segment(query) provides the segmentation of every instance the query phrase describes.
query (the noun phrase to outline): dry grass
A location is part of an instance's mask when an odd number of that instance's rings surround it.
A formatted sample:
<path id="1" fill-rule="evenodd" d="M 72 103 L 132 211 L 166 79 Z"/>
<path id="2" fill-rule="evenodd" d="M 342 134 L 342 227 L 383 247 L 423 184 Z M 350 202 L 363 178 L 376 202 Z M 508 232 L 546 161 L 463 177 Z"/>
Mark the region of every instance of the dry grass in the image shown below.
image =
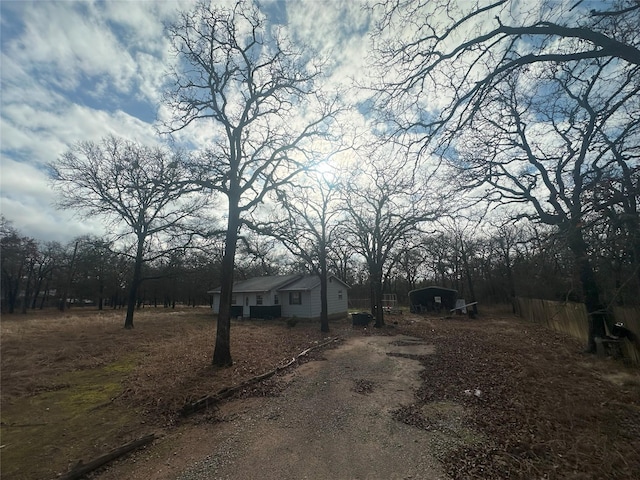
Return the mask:
<path id="1" fill-rule="evenodd" d="M 326 337 L 315 323 L 299 322 L 295 328 L 287 328 L 284 322 L 233 322 L 231 331 L 234 366 L 227 369 L 216 369 L 210 365 L 215 337 L 215 319 L 207 308 L 168 310 L 150 308 L 136 312 L 133 331 L 123 329 L 124 311 L 73 310 L 65 313 L 53 311 L 3 317 L 1 325 L 2 357 L 1 372 L 2 394 L 2 478 L 49 478 L 81 459 L 86 460 L 138 436 L 174 423 L 180 408 L 188 401 L 233 385 L 272 368 Z M 347 323 L 334 323 L 335 330 L 344 329 Z"/>
<path id="2" fill-rule="evenodd" d="M 188 401 L 212 393 L 273 368 L 308 347 L 326 339 L 316 323 L 300 322 L 292 329 L 283 322 L 234 322 L 231 331 L 234 366 L 220 370 L 210 367 L 216 324 L 208 309 L 149 309 L 136 312 L 134 331 L 123 329 L 124 311 L 73 310 L 69 313 L 50 312 L 3 317 L 1 322 L 2 374 L 2 479 L 52 478 L 82 457 L 85 461 L 146 433 L 157 432 L 176 423 L 178 410 Z M 426 370 L 414 404 L 397 413 L 397 418 L 420 428 L 446 428 L 445 435 L 457 434 L 461 441 L 437 453 L 452 478 L 548 478 L 615 479 L 640 478 L 640 370 L 627 368 L 621 362 L 583 354 L 583 345 L 568 337 L 514 318 L 507 307 L 490 311 L 482 309 L 479 319 L 402 316 L 390 317 L 388 329 L 352 329 L 349 321 L 333 322 L 330 336 L 406 333 L 433 342 L 437 353 L 421 358 Z M 463 393 L 466 389 L 481 389 L 480 397 Z M 368 386 L 360 385 L 363 395 Z"/>

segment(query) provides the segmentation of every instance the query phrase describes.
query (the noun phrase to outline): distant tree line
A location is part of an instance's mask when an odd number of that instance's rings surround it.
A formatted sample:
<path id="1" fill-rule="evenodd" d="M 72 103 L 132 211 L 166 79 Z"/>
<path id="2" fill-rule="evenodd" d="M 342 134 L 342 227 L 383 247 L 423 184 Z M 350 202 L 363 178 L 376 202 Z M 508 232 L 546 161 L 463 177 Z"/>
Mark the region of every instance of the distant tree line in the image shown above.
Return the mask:
<path id="1" fill-rule="evenodd" d="M 126 308 L 129 302 L 128 295 L 135 263 L 124 251 L 108 240 L 92 236 L 81 236 L 68 243 L 38 241 L 23 235 L 3 218 L 0 242 L 2 253 L 2 312 L 9 313 L 19 312 L 26 313 L 28 309 L 93 307 L 101 310 Z M 211 284 L 217 268 L 217 256 L 194 250 L 181 252 L 145 265 L 141 274 L 145 279 L 134 301 L 134 307 L 149 305 L 172 307 L 176 305 L 202 305 L 208 303 L 207 285 Z"/>
<path id="2" fill-rule="evenodd" d="M 573 263 L 571 253 L 561 234 L 552 228 L 523 222 L 517 225 L 479 226 L 475 223 L 464 229 L 445 224 L 435 233 L 415 233 L 394 248 L 383 272 L 383 292 L 396 294 L 401 305 L 408 305 L 408 291 L 426 286 L 435 285 L 458 290 L 460 297 L 483 304 L 510 303 L 514 295 L 565 301 L 582 301 L 580 280 Z M 17 313 L 46 308 L 62 308 L 121 309 L 127 307 L 127 295 L 134 262 L 106 240 L 93 236 L 79 237 L 65 244 L 57 242 L 41 242 L 23 235 L 3 219 L 0 242 L 2 254 L 1 304 L 3 313 Z M 174 308 L 178 306 L 210 306 L 211 296 L 206 292 L 220 285 L 223 246 L 221 242 L 206 249 L 185 250 L 144 266 L 143 275 L 146 279 L 138 290 L 135 307 Z M 604 236 L 597 222 L 589 231 L 597 248 L 591 252 L 603 298 L 607 305 L 638 305 L 640 284 L 635 273 L 637 269 L 622 238 Z M 300 257 L 291 255 L 272 237 L 254 234 L 241 238 L 235 276 L 239 280 L 255 276 L 315 272 Z M 366 262 L 356 251 L 345 248 L 346 229 L 338 242 L 333 241 L 327 252 L 327 270 L 338 275 L 351 285 L 350 298 L 370 299 L 372 285 Z"/>

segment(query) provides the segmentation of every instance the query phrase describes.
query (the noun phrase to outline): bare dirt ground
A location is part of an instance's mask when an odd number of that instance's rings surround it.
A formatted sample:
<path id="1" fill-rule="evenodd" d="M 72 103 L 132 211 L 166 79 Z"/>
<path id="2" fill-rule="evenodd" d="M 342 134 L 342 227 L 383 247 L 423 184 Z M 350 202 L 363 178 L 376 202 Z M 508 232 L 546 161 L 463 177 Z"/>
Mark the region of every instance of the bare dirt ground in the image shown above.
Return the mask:
<path id="1" fill-rule="evenodd" d="M 387 329 L 352 328 L 348 320 L 332 323 L 330 336 L 340 339 L 330 347 L 316 350 L 301 364 L 242 391 L 231 400 L 184 419 L 176 413 L 188 401 L 274 368 L 308 347 L 327 340 L 315 324 L 300 323 L 289 330 L 284 323 L 236 322 L 231 329 L 235 366 L 221 371 L 209 367 L 214 325 L 207 310 L 143 311 L 133 332 L 124 331 L 118 314 L 76 313 L 39 318 L 2 318 L 2 479 L 54 478 L 80 459 L 87 460 L 151 431 L 160 436 L 153 444 L 91 475 L 96 479 L 139 478 L 173 479 L 224 478 L 531 478 L 640 479 L 640 370 L 628 368 L 620 361 L 583 354 L 582 344 L 497 310 L 483 310 L 478 319 L 424 317 L 409 315 L 387 317 Z"/>

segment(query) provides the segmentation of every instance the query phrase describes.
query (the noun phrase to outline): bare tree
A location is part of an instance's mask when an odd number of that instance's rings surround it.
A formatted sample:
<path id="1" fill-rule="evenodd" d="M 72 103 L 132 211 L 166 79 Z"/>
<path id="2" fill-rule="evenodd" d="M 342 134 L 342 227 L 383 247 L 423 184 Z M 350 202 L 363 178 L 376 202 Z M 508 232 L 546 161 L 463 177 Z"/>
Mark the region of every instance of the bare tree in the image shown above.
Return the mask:
<path id="1" fill-rule="evenodd" d="M 49 286 L 51 282 L 54 271 L 60 269 L 63 250 L 62 246 L 57 242 L 46 242 L 38 245 L 39 255 L 31 304 L 31 310 L 37 309 L 39 297 L 41 292 L 43 293 L 39 308 L 42 309 L 49 293 Z"/>
<path id="2" fill-rule="evenodd" d="M 74 268 L 76 277 L 81 278 L 83 282 L 77 282 L 73 289 L 76 297 L 94 302 L 99 310 L 103 310 L 104 306 L 107 288 L 112 288 L 116 278 L 115 268 L 117 264 L 117 254 L 114 250 L 114 246 L 109 240 L 92 235 L 85 235 L 74 240 L 78 246 Z"/>
<path id="3" fill-rule="evenodd" d="M 194 189 L 185 166 L 185 159 L 182 153 L 161 148 L 152 148 L 113 137 L 106 137 L 101 143 L 83 142 L 74 146 L 54 163 L 50 165 L 52 182 L 60 196 L 59 207 L 75 209 L 85 216 L 100 216 L 123 228 L 120 242 L 125 244 L 128 238 L 133 239 L 126 252 L 134 261 L 133 273 L 129 283 L 129 290 L 125 328 L 133 328 L 133 319 L 138 289 L 143 280 L 142 269 L 143 265 L 189 244 L 193 237 L 193 231 L 188 225 L 206 205 L 204 197 L 191 195 Z"/>
<path id="4" fill-rule="evenodd" d="M 22 312 L 26 314 L 26 307 L 28 300 L 29 285 L 38 253 L 38 249 L 35 240 L 21 235 L 3 215 L 0 219 L 0 247 L 2 255 L 0 257 L 2 298 L 2 310 L 13 314 L 17 305 L 21 289 L 25 289 L 25 297 L 22 304 Z M 26 276 L 28 285 L 23 282 Z"/>
<path id="5" fill-rule="evenodd" d="M 640 18 L 640 3 L 622 0 L 611 5 L 606 11 L 590 10 L 579 0 L 570 7 L 552 8 L 552 3 L 543 1 L 529 10 L 508 0 L 500 0 L 484 6 L 462 2 L 385 2 L 383 29 L 400 18 L 428 18 L 414 29 L 415 36 L 400 38 L 379 49 L 381 64 L 393 65 L 395 75 L 380 94 L 392 107 L 402 105 L 399 115 L 395 115 L 396 131 L 410 141 L 424 145 L 432 143 L 459 168 L 467 187 L 489 187 L 488 196 L 498 203 L 521 203 L 523 216 L 557 227 L 563 234 L 580 275 L 584 300 L 590 315 L 589 350 L 595 350 L 594 335 L 602 333 L 603 312 L 600 296 L 584 233 L 591 207 L 586 200 L 590 182 L 603 166 L 630 157 L 615 149 L 637 149 L 637 139 L 631 139 L 636 127 L 629 129 L 623 126 L 640 118 L 640 44 L 635 31 Z M 437 91 L 442 100 L 440 112 L 424 109 L 426 92 Z"/>
<path id="6" fill-rule="evenodd" d="M 640 115 L 634 119 L 628 119 L 624 125 L 625 135 L 618 135 L 613 139 L 606 135 L 604 141 L 611 146 L 611 156 L 608 161 L 593 165 L 593 172 L 586 185 L 589 194 L 586 201 L 596 217 L 594 220 L 601 235 L 593 234 L 595 240 L 603 238 L 610 239 L 604 247 L 612 255 L 607 261 L 618 266 L 616 285 L 619 290 L 627 283 L 636 288 L 630 288 L 630 296 L 636 298 L 640 293 Z"/>
<path id="7" fill-rule="evenodd" d="M 555 2 L 544 0 L 522 5 L 512 0 L 499 0 L 489 3 L 454 0 L 383 0 L 374 4 L 380 14 L 375 45 L 375 62 L 381 68 L 377 88 L 386 119 L 395 123 L 396 133 L 411 133 L 415 142 L 431 142 L 437 132 L 444 133 L 444 142 L 467 125 L 490 103 L 493 90 L 517 71 L 530 71 L 534 78 L 539 71 L 555 65 L 613 61 L 617 72 L 624 77 L 640 77 L 640 40 L 635 33 L 640 22 L 640 4 L 635 0 L 620 0 L 602 5 L 606 10 L 589 9 L 591 3 L 578 0 L 560 5 Z M 412 28 L 394 29 L 396 25 L 411 25 Z"/>
<path id="8" fill-rule="evenodd" d="M 424 265 L 428 258 L 428 253 L 423 243 L 426 236 L 419 235 L 414 238 L 409 239 L 405 241 L 400 245 L 393 263 L 395 266 L 397 276 L 403 277 L 406 282 L 408 290 L 412 290 L 416 289 L 419 277 L 425 275 L 425 269 Z"/>
<path id="9" fill-rule="evenodd" d="M 477 302 L 474 270 L 478 259 L 478 251 L 482 240 L 482 236 L 479 230 L 481 219 L 471 217 L 458 214 L 456 217 L 447 222 L 442 222 L 442 228 L 448 235 L 451 244 L 450 247 L 454 261 L 457 285 L 465 285 L 468 290 L 468 295 L 467 299 L 471 303 Z M 472 306 L 474 314 L 478 314 L 477 304 Z"/>
<path id="10" fill-rule="evenodd" d="M 467 142 L 465 177 L 471 186 L 471 174 L 477 179 L 475 185 L 485 184 L 491 186 L 495 201 L 502 203 L 525 203 L 531 210 L 524 208 L 521 215 L 559 228 L 573 254 L 583 288 L 584 301 L 590 314 L 589 350 L 595 351 L 594 336 L 603 334 L 603 307 L 585 233 L 593 207 L 587 200 L 591 178 L 600 171 L 600 166 L 613 162 L 611 144 L 623 144 L 627 131 L 621 125 L 630 113 L 623 108 L 629 106 L 629 99 L 640 93 L 640 85 L 625 84 L 611 88 L 607 61 L 595 60 L 587 76 L 582 66 L 562 66 L 550 74 L 542 90 L 533 96 L 518 94 L 521 87 L 517 77 L 506 83 L 506 90 L 496 89 L 493 99 L 495 110 L 486 109 L 475 118 L 475 127 L 467 129 L 476 140 Z"/>
<path id="11" fill-rule="evenodd" d="M 200 1 L 191 11 L 182 13 L 179 20 L 168 28 L 168 33 L 181 64 L 173 71 L 174 84 L 166 100 L 173 113 L 168 129 L 175 132 L 197 123 L 204 128 L 211 144 L 194 169 L 196 179 L 203 187 L 223 194 L 228 200 L 228 218 L 221 281 L 221 296 L 213 361 L 213 365 L 228 366 L 232 364 L 230 345 L 230 314 L 235 256 L 239 230 L 243 227 L 243 215 L 255 209 L 264 199 L 267 193 L 286 184 L 315 161 L 311 141 L 327 135 L 329 124 L 337 109 L 335 103 L 327 100 L 316 87 L 323 66 L 312 52 L 292 45 L 279 29 L 272 28 L 253 2 L 240 0 L 229 9 Z"/>
<path id="12" fill-rule="evenodd" d="M 255 276 L 264 275 L 272 276 L 281 274 L 285 264 L 282 257 L 282 251 L 277 249 L 278 243 L 276 239 L 255 233 L 253 230 L 243 235 L 239 238 L 238 254 L 239 259 L 236 263 L 236 272 L 242 280 Z"/>
<path id="13" fill-rule="evenodd" d="M 385 157 L 381 153 L 379 157 L 365 165 L 354 168 L 349 177 L 344 178 L 342 189 L 344 206 L 348 220 L 344 225 L 352 248 L 365 259 L 368 269 L 371 288 L 371 309 L 376 319 L 376 326 L 381 328 L 384 324 L 382 306 L 384 273 L 389 267 L 389 262 L 396 258 L 394 251 L 410 234 L 418 230 L 423 222 L 435 220 L 442 214 L 447 195 L 436 195 L 433 183 L 435 178 L 433 172 L 421 176 L 420 172 L 413 169 L 411 164 L 400 157 L 396 159 Z"/>
<path id="14" fill-rule="evenodd" d="M 263 232 L 278 239 L 292 255 L 303 260 L 311 272 L 320 278 L 321 322 L 321 332 L 329 332 L 328 309 L 328 279 L 329 275 L 328 254 L 339 228 L 341 212 L 335 202 L 338 194 L 334 180 L 325 175 L 310 175 L 309 184 L 279 189 L 276 194 L 278 203 L 284 210 L 284 217 L 263 228 Z"/>
<path id="15" fill-rule="evenodd" d="M 328 257 L 327 255 L 328 268 L 344 281 L 350 284 L 355 280 L 354 266 L 352 260 L 354 253 L 346 239 L 339 236 L 338 235 L 329 246 Z"/>

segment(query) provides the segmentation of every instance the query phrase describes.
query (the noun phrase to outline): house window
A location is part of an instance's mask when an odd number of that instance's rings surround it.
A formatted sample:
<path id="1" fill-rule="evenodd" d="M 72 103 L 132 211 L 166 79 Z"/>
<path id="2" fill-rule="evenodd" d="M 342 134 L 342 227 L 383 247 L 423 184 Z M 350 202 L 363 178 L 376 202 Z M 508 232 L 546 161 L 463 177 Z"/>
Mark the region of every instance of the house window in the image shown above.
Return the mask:
<path id="1" fill-rule="evenodd" d="M 274 305 L 278 305 L 279 303 L 279 299 L 278 294 L 274 294 L 274 302 L 273 300 Z"/>
<path id="2" fill-rule="evenodd" d="M 342 290 L 338 290 L 338 299 L 340 299 L 341 301 L 342 297 Z"/>
<path id="3" fill-rule="evenodd" d="M 249 297 L 247 297 L 249 296 L 245 297 L 245 305 L 248 306 L 249 306 Z"/>
<path id="4" fill-rule="evenodd" d="M 262 305 L 263 303 L 263 299 L 262 295 L 257 295 L 256 298 L 256 304 L 258 305 Z"/>
<path id="5" fill-rule="evenodd" d="M 231 300 L 231 304 L 234 305 L 236 304 L 237 298 L 236 300 L 236 295 L 232 295 Z"/>
<path id="6" fill-rule="evenodd" d="M 301 297 L 301 292 L 297 291 L 299 292 L 294 291 L 289 293 L 289 304 L 292 305 L 300 305 L 302 304 Z"/>

